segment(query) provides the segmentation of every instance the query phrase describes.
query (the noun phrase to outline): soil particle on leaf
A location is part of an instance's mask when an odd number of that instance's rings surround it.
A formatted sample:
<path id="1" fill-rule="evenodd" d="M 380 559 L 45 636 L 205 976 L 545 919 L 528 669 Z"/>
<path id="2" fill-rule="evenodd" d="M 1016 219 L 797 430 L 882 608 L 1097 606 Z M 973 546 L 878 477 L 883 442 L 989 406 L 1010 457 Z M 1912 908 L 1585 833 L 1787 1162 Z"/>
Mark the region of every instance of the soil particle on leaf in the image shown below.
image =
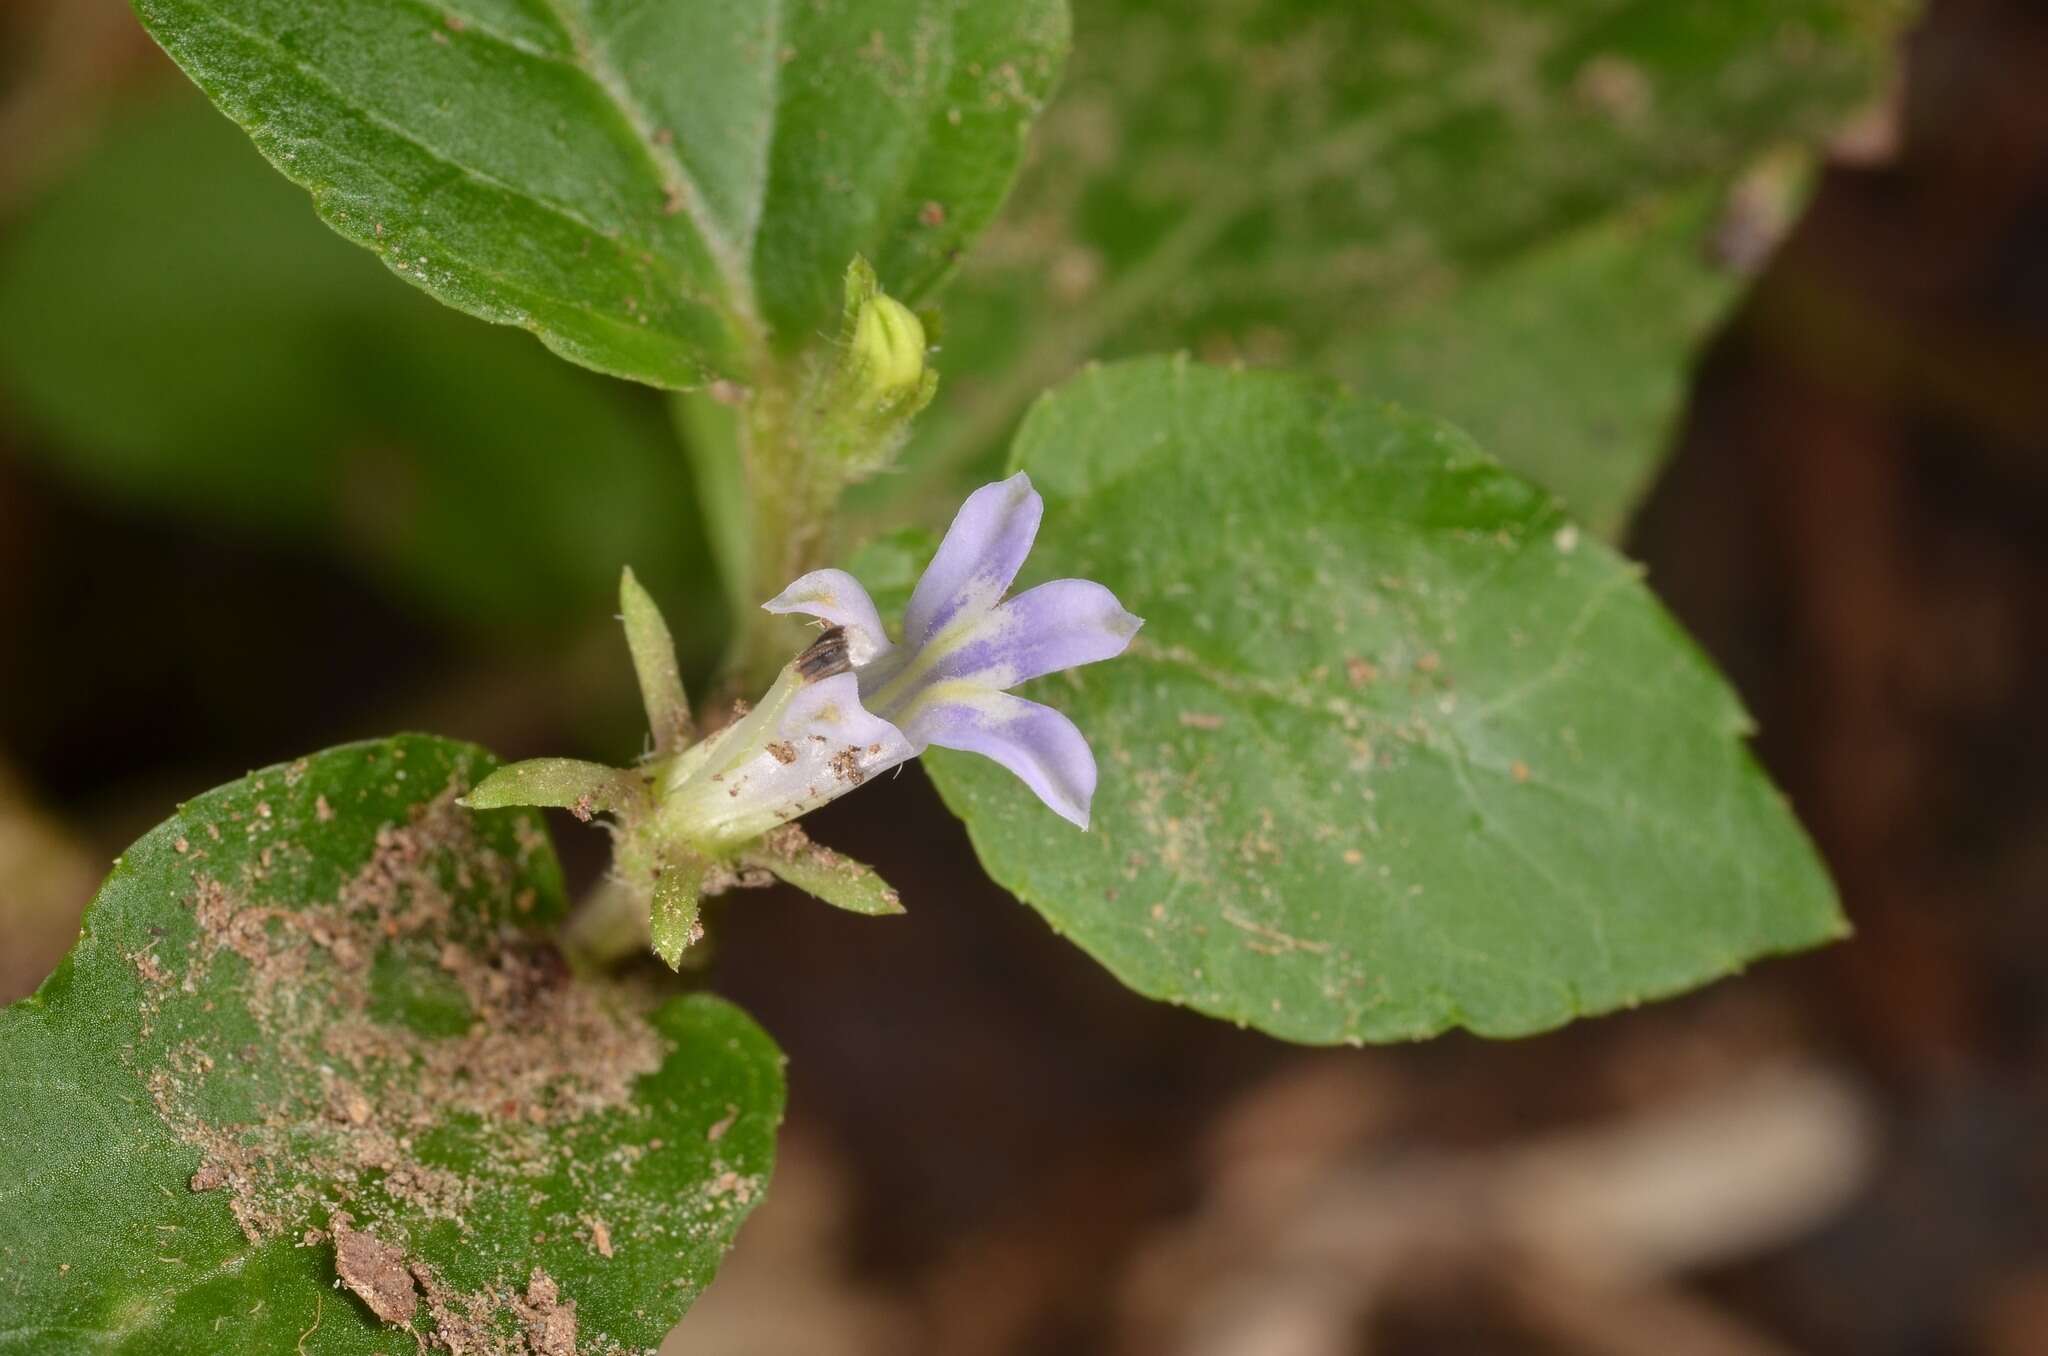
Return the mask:
<path id="1" fill-rule="evenodd" d="M 248 1241 L 333 1239 L 336 1275 L 382 1320 L 403 1325 L 422 1315 L 424 1341 L 455 1356 L 576 1352 L 576 1306 L 538 1271 L 523 1296 L 503 1281 L 468 1290 L 441 1284 L 430 1261 L 407 1255 L 427 1223 L 452 1223 L 466 1235 L 502 1210 L 527 1211 L 536 1180 L 562 1169 L 562 1136 L 590 1117 L 628 1106 L 636 1080 L 660 1067 L 667 1046 L 644 1018 L 651 995 L 573 983 L 558 952 L 500 920 L 515 915 L 513 865 L 483 845 L 453 789 L 379 832 L 369 860 L 336 891 L 293 898 L 308 856 L 289 842 L 289 815 L 267 821 L 284 832 L 268 879 L 249 869 L 237 881 L 196 874 L 188 901 L 197 936 L 161 961 L 134 960 L 145 979 L 143 1018 L 174 1030 L 182 1008 L 212 1007 L 225 982 L 257 1033 L 231 1047 L 178 1044 L 136 1070 L 160 1119 L 201 1161 L 188 1182 L 194 1192 L 221 1191 Z M 441 989 L 436 1002 L 463 1017 L 431 1035 L 406 1023 L 412 997 L 388 993 L 391 974 Z M 609 1256 L 611 1225 L 595 1226 L 592 1243 Z M 477 892 L 498 902 L 496 912 L 464 901 Z"/>
<path id="2" fill-rule="evenodd" d="M 417 1308 L 419 1296 L 402 1250 L 365 1232 L 352 1229 L 347 1213 L 335 1214 L 330 1229 L 335 1243 L 336 1274 L 384 1323 L 409 1324 Z"/>
<path id="3" fill-rule="evenodd" d="M 152 950 L 146 949 L 134 953 L 131 959 L 142 979 L 154 987 L 165 985 L 169 981 L 170 976 Z"/>
<path id="4" fill-rule="evenodd" d="M 756 1179 L 744 1176 L 734 1171 L 728 1170 L 719 1174 L 706 1189 L 708 1196 L 715 1198 L 731 1195 L 738 1204 L 743 1206 L 750 1202 L 757 1189 Z"/>
<path id="5" fill-rule="evenodd" d="M 518 1307 L 525 1322 L 527 1340 L 534 1356 L 577 1356 L 577 1321 L 574 1301 L 562 1300 L 555 1281 L 540 1267 L 534 1267 L 525 1294 Z"/>

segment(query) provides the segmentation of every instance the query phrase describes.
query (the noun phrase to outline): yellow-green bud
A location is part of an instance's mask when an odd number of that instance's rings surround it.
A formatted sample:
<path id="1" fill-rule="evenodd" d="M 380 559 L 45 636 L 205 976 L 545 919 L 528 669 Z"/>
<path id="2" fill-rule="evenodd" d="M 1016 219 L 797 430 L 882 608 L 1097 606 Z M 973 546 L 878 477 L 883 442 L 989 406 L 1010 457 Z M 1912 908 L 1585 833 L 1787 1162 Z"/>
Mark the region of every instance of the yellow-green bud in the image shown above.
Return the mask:
<path id="1" fill-rule="evenodd" d="M 852 330 L 847 366 L 863 396 L 878 405 L 888 405 L 917 394 L 925 378 L 926 339 L 923 324 L 909 308 L 885 294 L 878 293 L 861 302 Z"/>

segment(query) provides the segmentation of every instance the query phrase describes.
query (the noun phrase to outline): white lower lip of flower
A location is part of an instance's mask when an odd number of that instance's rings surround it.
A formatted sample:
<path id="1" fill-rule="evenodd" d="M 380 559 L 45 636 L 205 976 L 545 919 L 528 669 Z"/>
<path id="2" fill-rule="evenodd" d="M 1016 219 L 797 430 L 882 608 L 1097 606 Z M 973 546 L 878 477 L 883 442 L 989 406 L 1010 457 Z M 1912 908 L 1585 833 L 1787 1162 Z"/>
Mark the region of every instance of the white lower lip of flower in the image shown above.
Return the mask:
<path id="1" fill-rule="evenodd" d="M 716 854 L 818 807 L 914 755 L 915 751 L 895 726 L 867 712 L 859 701 L 857 680 L 851 672 L 807 683 L 789 666 L 755 709 L 678 760 L 667 779 L 658 813 L 663 822 L 700 849 Z"/>

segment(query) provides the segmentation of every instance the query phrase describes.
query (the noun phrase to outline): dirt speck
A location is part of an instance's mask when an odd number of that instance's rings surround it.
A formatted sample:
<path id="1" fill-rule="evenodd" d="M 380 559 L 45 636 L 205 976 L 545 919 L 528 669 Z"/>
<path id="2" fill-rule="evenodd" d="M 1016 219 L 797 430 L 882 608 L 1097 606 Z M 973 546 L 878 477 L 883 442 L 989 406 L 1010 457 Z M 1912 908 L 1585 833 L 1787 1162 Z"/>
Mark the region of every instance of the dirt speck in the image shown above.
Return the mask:
<path id="1" fill-rule="evenodd" d="M 160 986 L 168 983 L 170 976 L 152 950 L 146 949 L 132 954 L 131 959 L 142 979 L 153 986 Z"/>
<path id="2" fill-rule="evenodd" d="M 576 1356 L 577 1320 L 574 1302 L 561 1300 L 556 1282 L 541 1268 L 535 1267 L 531 1274 L 523 1301 L 518 1307 L 525 1322 L 527 1340 L 534 1356 Z"/>
<path id="3" fill-rule="evenodd" d="M 737 1121 L 739 1113 L 739 1107 L 728 1103 L 725 1115 L 706 1130 L 706 1141 L 715 1143 L 722 1139 Z"/>
<path id="4" fill-rule="evenodd" d="M 1579 69 L 1573 81 L 1573 93 L 1584 106 L 1599 111 L 1623 126 L 1640 126 L 1651 111 L 1654 99 L 1654 90 L 1648 76 L 1641 66 L 1618 55 L 1609 53 L 1594 56 Z"/>
<path id="5" fill-rule="evenodd" d="M 1225 725 L 1225 718 L 1217 714 L 1205 712 L 1181 711 L 1178 717 L 1180 724 L 1185 727 L 1208 731 L 1220 730 Z"/>
<path id="6" fill-rule="evenodd" d="M 756 1180 L 727 1169 L 712 1180 L 706 1193 L 715 1198 L 731 1195 L 738 1204 L 743 1206 L 750 1202 L 757 1189 Z"/>
<path id="7" fill-rule="evenodd" d="M 589 1221 L 591 1244 L 601 1257 L 609 1259 L 615 1254 L 608 1224 L 602 1217 L 592 1216 Z"/>
<path id="8" fill-rule="evenodd" d="M 408 1324 L 417 1310 L 419 1296 L 402 1251 L 366 1232 L 351 1229 L 348 1214 L 340 1213 L 332 1219 L 336 1271 L 341 1280 L 385 1323 Z"/>
<path id="9" fill-rule="evenodd" d="M 860 764 L 860 754 L 857 748 L 849 746 L 832 756 L 828 764 L 833 774 L 849 785 L 858 787 L 865 779 L 865 773 Z"/>

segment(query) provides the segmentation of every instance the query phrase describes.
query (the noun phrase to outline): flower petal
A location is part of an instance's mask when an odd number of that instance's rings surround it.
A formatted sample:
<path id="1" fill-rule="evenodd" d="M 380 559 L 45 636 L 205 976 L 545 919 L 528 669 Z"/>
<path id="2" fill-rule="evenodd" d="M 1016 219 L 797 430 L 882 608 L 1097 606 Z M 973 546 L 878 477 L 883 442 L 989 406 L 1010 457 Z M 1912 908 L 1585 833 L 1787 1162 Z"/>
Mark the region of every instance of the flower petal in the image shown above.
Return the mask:
<path id="1" fill-rule="evenodd" d="M 762 605 L 764 610 L 778 614 L 802 613 L 847 629 L 848 659 L 858 668 L 891 648 L 885 629 L 869 594 L 854 576 L 840 569 L 819 569 L 800 577 L 773 599 Z"/>
<path id="2" fill-rule="evenodd" d="M 905 733 L 920 746 L 929 744 L 986 755 L 1015 774 L 1052 810 L 1083 829 L 1088 827 L 1091 801 L 1097 780 L 1097 767 L 1087 741 L 1071 720 L 1053 708 L 1009 694 L 961 685 L 935 691 L 933 700 L 921 704 Z"/>
<path id="3" fill-rule="evenodd" d="M 939 630 L 963 614 L 990 610 L 1003 596 L 1029 553 L 1043 513 L 1043 503 L 1024 472 L 977 490 L 962 505 L 932 561 L 916 586 L 905 616 L 905 644 L 917 648 Z"/>
<path id="4" fill-rule="evenodd" d="M 1006 689 L 1038 676 L 1111 658 L 1123 652 L 1143 621 L 1124 609 L 1110 589 L 1090 580 L 1066 579 L 1041 584 L 1003 603 L 966 631 L 932 664 L 932 681 L 970 678 L 991 688 Z"/>
<path id="5" fill-rule="evenodd" d="M 713 738 L 706 757 L 666 794 L 664 808 L 699 845 L 713 848 L 746 840 L 823 804 L 916 754 L 918 750 L 894 724 L 867 711 L 860 702 L 857 675 L 850 671 L 807 683 L 791 668 L 787 668 L 756 710 Z"/>
<path id="6" fill-rule="evenodd" d="M 766 744 L 763 754 L 739 769 L 739 778 L 728 778 L 727 792 L 771 806 L 801 805 L 805 811 L 836 797 L 872 776 L 914 756 L 916 750 L 897 726 L 867 711 L 859 700 L 857 675 L 848 672 L 801 686 L 776 724 L 776 739 Z"/>

